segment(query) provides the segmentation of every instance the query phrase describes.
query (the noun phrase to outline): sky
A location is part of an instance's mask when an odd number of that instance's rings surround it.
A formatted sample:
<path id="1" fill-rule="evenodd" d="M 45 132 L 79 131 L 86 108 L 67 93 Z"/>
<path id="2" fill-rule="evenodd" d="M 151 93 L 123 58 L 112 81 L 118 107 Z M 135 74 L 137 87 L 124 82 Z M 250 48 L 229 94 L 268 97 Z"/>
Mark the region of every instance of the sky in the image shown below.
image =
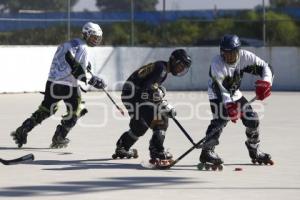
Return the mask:
<path id="1" fill-rule="evenodd" d="M 262 5 L 263 0 L 165 0 L 166 2 L 166 9 L 169 10 L 188 10 L 209 9 L 213 9 L 215 5 L 218 9 L 251 9 L 258 5 Z M 81 11 L 85 9 L 91 11 L 97 11 L 97 9 L 95 5 L 96 0 L 79 0 L 79 2 L 74 6 L 73 11 Z M 159 2 L 157 6 L 157 10 L 162 10 L 163 6 L 163 0 L 159 0 Z M 265 0 L 266 4 L 267 6 L 268 4 L 269 0 Z"/>

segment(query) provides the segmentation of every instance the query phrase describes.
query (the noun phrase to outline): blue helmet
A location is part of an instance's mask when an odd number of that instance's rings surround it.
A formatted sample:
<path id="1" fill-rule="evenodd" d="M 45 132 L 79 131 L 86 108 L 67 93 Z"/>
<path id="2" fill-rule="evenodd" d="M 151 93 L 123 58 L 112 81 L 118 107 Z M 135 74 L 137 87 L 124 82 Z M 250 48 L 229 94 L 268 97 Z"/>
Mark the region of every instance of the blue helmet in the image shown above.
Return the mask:
<path id="1" fill-rule="evenodd" d="M 227 34 L 226 35 L 225 34 L 221 40 L 220 45 L 220 49 L 223 51 L 230 51 L 239 50 L 241 46 L 241 43 L 239 37 L 237 35 L 233 35 Z"/>
<path id="2" fill-rule="evenodd" d="M 241 43 L 239 37 L 236 35 L 231 35 L 227 34 L 222 37 L 220 44 L 220 54 L 224 62 L 231 65 L 236 63 L 239 59 L 240 50 L 239 52 L 239 50 L 241 46 Z"/>

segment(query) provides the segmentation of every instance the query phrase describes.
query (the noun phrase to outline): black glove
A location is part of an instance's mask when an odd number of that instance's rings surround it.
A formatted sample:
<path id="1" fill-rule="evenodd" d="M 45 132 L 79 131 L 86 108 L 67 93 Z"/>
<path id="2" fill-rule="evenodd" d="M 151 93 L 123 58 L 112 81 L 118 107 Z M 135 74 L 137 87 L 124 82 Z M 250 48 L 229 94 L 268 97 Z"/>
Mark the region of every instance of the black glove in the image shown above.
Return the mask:
<path id="1" fill-rule="evenodd" d="M 160 104 L 160 109 L 161 113 L 171 118 L 174 118 L 177 114 L 177 113 L 174 107 L 165 100 Z"/>
<path id="2" fill-rule="evenodd" d="M 106 87 L 107 86 L 103 79 L 100 78 L 96 76 L 91 76 L 93 77 L 89 80 L 88 84 L 93 86 L 94 87 L 98 89 L 102 89 Z"/>

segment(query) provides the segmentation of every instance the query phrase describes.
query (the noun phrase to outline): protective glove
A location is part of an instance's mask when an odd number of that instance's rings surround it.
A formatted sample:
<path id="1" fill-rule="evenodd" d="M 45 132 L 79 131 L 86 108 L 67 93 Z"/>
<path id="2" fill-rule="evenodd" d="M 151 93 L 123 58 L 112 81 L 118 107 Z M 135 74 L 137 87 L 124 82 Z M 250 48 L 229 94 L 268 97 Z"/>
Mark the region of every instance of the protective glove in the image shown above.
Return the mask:
<path id="1" fill-rule="evenodd" d="M 177 114 L 177 113 L 174 107 L 165 100 L 163 101 L 162 102 L 160 108 L 163 115 L 164 113 L 167 117 L 174 118 Z"/>
<path id="2" fill-rule="evenodd" d="M 259 100 L 263 100 L 269 96 L 270 96 L 271 92 L 271 83 L 270 83 L 266 81 L 261 80 L 257 80 L 255 83 L 256 89 L 256 98 Z"/>
<path id="3" fill-rule="evenodd" d="M 89 79 L 88 84 L 93 86 L 94 87 L 98 89 L 102 89 L 106 87 L 107 86 L 103 79 L 100 78 L 96 76 L 92 76 L 90 80 Z"/>
<path id="4" fill-rule="evenodd" d="M 237 123 L 235 122 L 241 117 L 241 113 L 238 108 L 238 104 L 234 102 L 230 102 L 230 103 L 225 104 L 225 107 L 227 111 L 227 113 L 230 119 L 233 123 Z"/>

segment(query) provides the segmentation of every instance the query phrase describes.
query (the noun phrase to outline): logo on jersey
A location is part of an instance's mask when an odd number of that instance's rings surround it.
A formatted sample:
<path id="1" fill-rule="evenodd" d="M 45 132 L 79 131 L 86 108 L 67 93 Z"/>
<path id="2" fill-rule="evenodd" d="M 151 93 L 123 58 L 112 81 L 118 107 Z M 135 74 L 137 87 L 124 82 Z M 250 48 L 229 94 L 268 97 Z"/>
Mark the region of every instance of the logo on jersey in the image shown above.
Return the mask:
<path id="1" fill-rule="evenodd" d="M 140 69 L 139 68 L 138 75 L 141 79 L 142 78 L 146 77 L 148 75 L 152 72 L 154 68 L 154 64 L 153 63 L 149 63 L 151 64 L 148 64 L 144 66 Z"/>

